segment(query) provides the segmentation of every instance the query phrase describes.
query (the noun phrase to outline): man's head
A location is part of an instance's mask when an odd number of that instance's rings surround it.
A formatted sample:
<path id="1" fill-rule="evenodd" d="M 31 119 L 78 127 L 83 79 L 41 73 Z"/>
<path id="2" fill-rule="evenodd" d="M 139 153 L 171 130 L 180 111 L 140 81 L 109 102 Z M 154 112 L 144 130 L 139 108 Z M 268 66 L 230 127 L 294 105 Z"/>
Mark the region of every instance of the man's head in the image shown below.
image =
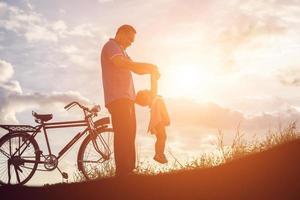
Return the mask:
<path id="1" fill-rule="evenodd" d="M 120 26 L 117 31 L 116 34 L 115 38 L 118 43 L 125 49 L 131 45 L 134 41 L 136 32 L 136 30 L 130 25 L 125 24 L 125 25 Z"/>
<path id="2" fill-rule="evenodd" d="M 143 106 L 150 106 L 151 102 L 151 92 L 148 90 L 142 90 L 137 93 L 135 101 L 138 105 Z"/>

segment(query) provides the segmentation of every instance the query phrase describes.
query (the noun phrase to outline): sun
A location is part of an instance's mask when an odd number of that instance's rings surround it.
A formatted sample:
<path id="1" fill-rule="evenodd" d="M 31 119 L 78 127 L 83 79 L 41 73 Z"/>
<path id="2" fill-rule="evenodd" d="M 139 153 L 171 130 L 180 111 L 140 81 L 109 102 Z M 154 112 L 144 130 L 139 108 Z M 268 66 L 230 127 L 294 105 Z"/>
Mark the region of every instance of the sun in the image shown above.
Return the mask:
<path id="1" fill-rule="evenodd" d="M 208 82 L 210 78 L 209 74 L 199 66 L 198 65 L 190 64 L 186 64 L 184 65 L 179 65 L 168 68 L 168 70 L 165 74 L 164 80 L 164 84 L 166 88 L 166 90 L 169 96 L 178 97 L 194 98 L 197 97 L 207 91 L 208 87 Z"/>

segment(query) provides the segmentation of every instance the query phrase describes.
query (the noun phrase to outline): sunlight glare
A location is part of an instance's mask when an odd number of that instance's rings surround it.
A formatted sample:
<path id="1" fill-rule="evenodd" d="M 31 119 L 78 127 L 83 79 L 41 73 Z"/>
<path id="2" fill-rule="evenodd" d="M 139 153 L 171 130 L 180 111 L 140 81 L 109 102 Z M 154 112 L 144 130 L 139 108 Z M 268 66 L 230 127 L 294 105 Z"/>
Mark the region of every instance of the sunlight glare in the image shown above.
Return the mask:
<path id="1" fill-rule="evenodd" d="M 169 95 L 175 97 L 181 96 L 179 97 L 193 98 L 199 96 L 199 94 L 204 93 L 207 89 L 209 78 L 209 77 L 208 73 L 203 70 L 200 66 L 192 64 L 188 64 L 184 65 L 180 65 L 169 68 L 169 72 L 166 76 L 165 80 L 169 91 Z"/>

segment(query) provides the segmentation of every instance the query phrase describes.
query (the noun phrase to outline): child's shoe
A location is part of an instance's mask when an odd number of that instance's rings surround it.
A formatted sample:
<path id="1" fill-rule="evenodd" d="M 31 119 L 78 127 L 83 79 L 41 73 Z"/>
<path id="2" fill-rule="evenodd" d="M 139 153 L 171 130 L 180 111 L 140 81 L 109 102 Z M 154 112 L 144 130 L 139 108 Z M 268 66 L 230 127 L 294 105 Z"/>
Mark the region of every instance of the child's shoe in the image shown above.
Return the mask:
<path id="1" fill-rule="evenodd" d="M 154 160 L 162 164 L 164 164 L 168 162 L 167 158 L 166 158 L 165 154 L 155 154 L 155 156 L 153 158 Z"/>

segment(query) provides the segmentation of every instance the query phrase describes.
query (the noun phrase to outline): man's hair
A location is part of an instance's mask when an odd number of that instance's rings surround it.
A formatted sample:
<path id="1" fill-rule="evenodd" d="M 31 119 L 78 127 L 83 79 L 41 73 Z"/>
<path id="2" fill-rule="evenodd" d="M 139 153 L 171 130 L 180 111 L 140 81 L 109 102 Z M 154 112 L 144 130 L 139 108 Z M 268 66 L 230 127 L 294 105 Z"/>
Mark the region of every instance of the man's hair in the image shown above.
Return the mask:
<path id="1" fill-rule="evenodd" d="M 148 90 L 142 90 L 138 92 L 136 96 L 135 102 L 139 105 L 141 106 L 145 106 L 149 105 L 146 103 L 148 103 L 147 101 L 150 97 L 151 99 L 151 92 Z"/>
<path id="2" fill-rule="evenodd" d="M 136 33 L 136 31 L 131 25 L 125 24 L 121 26 L 120 26 L 117 31 L 116 34 L 116 35 L 120 33 L 125 33 L 132 32 Z"/>

